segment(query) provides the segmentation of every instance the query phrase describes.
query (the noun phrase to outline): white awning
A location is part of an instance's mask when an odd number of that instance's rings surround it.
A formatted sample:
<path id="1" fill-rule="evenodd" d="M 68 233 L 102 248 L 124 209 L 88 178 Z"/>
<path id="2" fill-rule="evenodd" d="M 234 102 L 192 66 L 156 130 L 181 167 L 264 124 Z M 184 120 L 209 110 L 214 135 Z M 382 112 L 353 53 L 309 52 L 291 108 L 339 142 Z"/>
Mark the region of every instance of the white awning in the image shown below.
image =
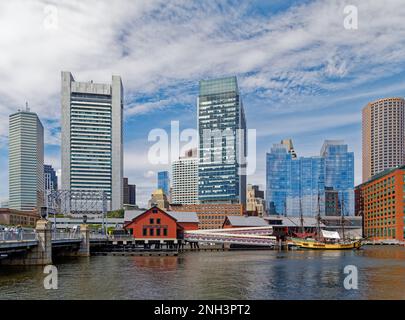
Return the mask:
<path id="1" fill-rule="evenodd" d="M 322 234 L 324 238 L 333 239 L 340 239 L 339 233 L 335 231 L 320 230 L 322 231 Z"/>

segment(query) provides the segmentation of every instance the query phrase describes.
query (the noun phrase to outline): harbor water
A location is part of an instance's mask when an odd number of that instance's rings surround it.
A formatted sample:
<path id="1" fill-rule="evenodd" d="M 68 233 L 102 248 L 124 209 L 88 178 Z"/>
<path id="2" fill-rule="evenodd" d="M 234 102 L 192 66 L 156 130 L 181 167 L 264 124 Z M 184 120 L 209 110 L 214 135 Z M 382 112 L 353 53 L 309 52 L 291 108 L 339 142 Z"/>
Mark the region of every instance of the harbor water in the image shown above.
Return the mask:
<path id="1" fill-rule="evenodd" d="M 58 290 L 45 289 L 43 284 L 45 276 L 43 267 L 0 267 L 0 299 L 405 299 L 405 247 L 387 246 L 368 246 L 359 250 L 349 251 L 306 251 L 302 250 L 288 251 L 217 251 L 185 252 L 175 256 L 94 256 L 87 258 L 64 258 L 54 262 L 58 272 Z M 358 289 L 345 290 L 344 281 L 347 276 L 344 272 L 345 266 L 355 266 L 358 272 Z"/>

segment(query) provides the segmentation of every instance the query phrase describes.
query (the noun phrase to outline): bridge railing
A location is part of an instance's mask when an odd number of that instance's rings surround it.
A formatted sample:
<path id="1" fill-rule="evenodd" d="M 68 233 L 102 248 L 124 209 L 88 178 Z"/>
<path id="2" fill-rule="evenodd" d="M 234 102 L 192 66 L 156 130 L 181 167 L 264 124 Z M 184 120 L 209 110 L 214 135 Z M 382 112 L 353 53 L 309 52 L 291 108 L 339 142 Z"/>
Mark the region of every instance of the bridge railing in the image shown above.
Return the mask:
<path id="1" fill-rule="evenodd" d="M 33 241 L 37 240 L 37 234 L 33 231 L 1 231 L 0 234 L 0 242 L 9 242 L 28 241 Z"/>
<path id="2" fill-rule="evenodd" d="M 95 233 L 90 233 L 90 239 L 97 240 L 107 240 L 108 238 L 108 236 L 106 235 Z"/>
<path id="3" fill-rule="evenodd" d="M 74 240 L 81 239 L 82 237 L 80 233 L 66 232 L 55 232 L 57 233 L 52 233 L 52 240 Z"/>

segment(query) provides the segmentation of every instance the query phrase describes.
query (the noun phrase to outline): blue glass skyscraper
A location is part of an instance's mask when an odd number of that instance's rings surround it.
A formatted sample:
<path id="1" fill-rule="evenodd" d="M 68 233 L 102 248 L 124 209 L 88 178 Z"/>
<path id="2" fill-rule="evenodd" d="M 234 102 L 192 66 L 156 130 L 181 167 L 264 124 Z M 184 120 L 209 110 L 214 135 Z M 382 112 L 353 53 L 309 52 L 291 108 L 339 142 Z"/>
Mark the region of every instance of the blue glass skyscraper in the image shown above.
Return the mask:
<path id="1" fill-rule="evenodd" d="M 348 152 L 348 146 L 343 141 L 337 140 L 326 140 L 321 151 L 321 155 L 325 160 L 325 186 L 329 187 L 338 192 L 338 197 L 340 205 L 340 209 L 344 215 L 350 215 L 354 214 L 354 152 Z"/>
<path id="2" fill-rule="evenodd" d="M 170 187 L 169 172 L 167 171 L 160 171 L 162 172 L 158 172 L 158 183 L 157 187 L 158 189 L 162 189 L 164 193 L 168 196 L 170 191 Z"/>
<path id="3" fill-rule="evenodd" d="M 246 137 L 245 133 L 246 127 L 245 117 L 236 77 L 224 78 L 200 81 L 199 86 L 198 109 L 199 151 L 198 184 L 198 198 L 200 203 L 246 203 L 246 174 L 239 170 L 244 168 L 242 160 L 246 153 Z"/>
<path id="4" fill-rule="evenodd" d="M 325 189 L 334 190 L 338 192 L 339 198 L 343 204 L 344 214 L 349 215 L 354 215 L 354 156 L 352 152 L 348 152 L 348 147 L 341 141 L 325 141 L 320 156 L 294 158 L 289 151 L 288 146 L 284 144 L 277 144 L 273 145 L 271 152 L 266 154 L 266 196 L 267 208 L 270 208 L 270 214 L 275 214 L 291 216 L 299 216 L 301 211 L 304 216 L 314 216 L 319 212 L 323 215 L 325 211 Z"/>

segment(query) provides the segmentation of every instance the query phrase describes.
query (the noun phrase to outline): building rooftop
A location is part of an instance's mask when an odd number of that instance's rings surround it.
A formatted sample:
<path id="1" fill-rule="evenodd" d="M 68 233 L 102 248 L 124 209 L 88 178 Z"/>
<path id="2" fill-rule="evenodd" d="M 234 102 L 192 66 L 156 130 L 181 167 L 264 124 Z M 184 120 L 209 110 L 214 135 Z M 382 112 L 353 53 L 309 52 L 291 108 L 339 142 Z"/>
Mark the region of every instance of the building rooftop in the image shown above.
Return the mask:
<path id="1" fill-rule="evenodd" d="M 405 165 L 401 165 L 403 166 L 398 166 L 394 168 L 390 168 L 383 171 L 373 176 L 368 180 L 356 186 L 356 188 L 367 184 L 379 179 L 397 170 L 401 170 L 405 169 Z"/>
<path id="2" fill-rule="evenodd" d="M 233 216 L 231 215 L 226 217 L 233 226 L 244 227 L 255 227 L 268 226 L 269 224 L 267 221 L 262 218 L 253 216 Z"/>
<path id="3" fill-rule="evenodd" d="M 179 222 L 184 222 L 184 223 L 188 222 L 192 222 L 197 223 L 199 222 L 198 216 L 197 216 L 196 212 L 185 212 L 169 211 L 165 211 L 167 214 L 171 216 Z M 147 211 L 148 210 L 125 210 L 124 216 L 124 220 L 125 222 L 129 222 L 133 220 L 135 218 Z"/>

